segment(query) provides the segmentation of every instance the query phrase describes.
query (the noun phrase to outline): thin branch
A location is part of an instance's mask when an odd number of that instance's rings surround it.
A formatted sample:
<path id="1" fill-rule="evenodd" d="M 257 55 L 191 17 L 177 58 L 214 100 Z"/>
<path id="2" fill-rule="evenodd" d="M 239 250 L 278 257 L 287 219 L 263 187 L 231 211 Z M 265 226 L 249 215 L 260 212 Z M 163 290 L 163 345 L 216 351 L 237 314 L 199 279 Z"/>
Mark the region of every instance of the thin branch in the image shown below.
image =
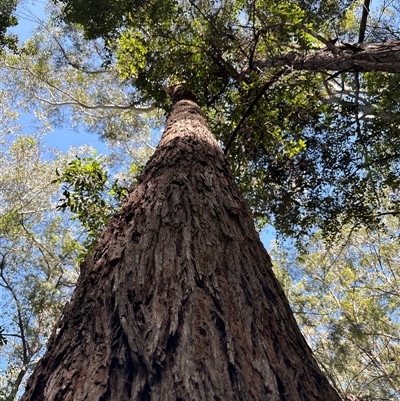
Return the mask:
<path id="1" fill-rule="evenodd" d="M 5 263 L 5 256 L 1 254 L 2 258 L 0 265 L 1 269 L 0 270 L 0 277 L 4 284 L 1 286 L 9 291 L 15 303 L 17 311 L 18 326 L 20 331 L 21 336 L 22 346 L 23 361 L 25 361 L 28 356 L 28 347 L 26 338 L 24 325 L 21 308 L 17 295 L 4 275 Z"/>
<path id="2" fill-rule="evenodd" d="M 332 40 L 324 37 L 315 31 L 305 25 L 285 22 L 286 23 L 280 23 L 268 25 L 269 26 L 264 27 L 263 32 L 267 31 L 268 30 L 275 29 L 283 26 L 292 27 L 305 32 L 312 36 L 316 39 L 320 41 L 321 43 L 325 44 L 327 48 L 333 52 L 334 54 L 338 54 L 339 50 Z"/>
<path id="3" fill-rule="evenodd" d="M 17 334 L 9 333 L 2 333 L 2 336 L 7 337 L 14 337 L 22 339 L 21 335 Z"/>
<path id="4" fill-rule="evenodd" d="M 17 212 L 21 215 L 25 215 L 28 214 L 30 215 L 41 212 L 46 212 L 50 210 L 55 210 L 55 207 L 54 207 L 50 209 L 48 208 L 42 208 L 35 210 L 25 210 L 27 211 L 21 210 Z"/>
<path id="5" fill-rule="evenodd" d="M 318 40 L 325 44 L 327 48 L 333 52 L 334 54 L 338 53 L 338 49 L 335 45 L 331 40 L 332 39 L 327 39 L 322 36 L 315 31 L 302 24 L 294 24 L 286 23 L 283 25 L 291 26 L 304 31 Z"/>
<path id="6" fill-rule="evenodd" d="M 70 97 L 73 101 L 68 101 L 60 102 L 48 100 L 40 97 L 35 94 L 34 97 L 38 100 L 45 103 L 56 106 L 68 106 L 72 105 L 79 106 L 85 109 L 92 110 L 100 109 L 103 110 L 115 109 L 122 110 L 130 110 L 138 114 L 145 113 L 149 113 L 157 109 L 154 105 L 146 107 L 138 107 L 131 105 L 102 104 L 92 105 L 87 104 L 82 102 L 75 98 L 71 95 L 63 91 L 62 92 Z M 56 89 L 61 91 L 59 88 Z"/>
<path id="7" fill-rule="evenodd" d="M 14 400 L 16 397 L 18 393 L 19 388 L 28 370 L 28 364 L 32 357 L 33 356 L 28 356 L 30 357 L 24 358 L 23 364 L 16 378 L 13 382 L 11 387 L 11 391 L 9 395 L 9 399 Z"/>
<path id="8" fill-rule="evenodd" d="M 82 102 L 76 98 L 71 94 L 59 87 L 44 79 L 40 76 L 34 73 L 31 68 L 27 67 L 26 66 L 25 70 L 34 77 L 43 83 L 47 86 L 54 89 L 59 92 L 71 99 L 71 101 L 59 102 L 55 101 L 51 101 L 40 97 L 35 94 L 34 96 L 37 100 L 45 102 L 45 103 L 57 106 L 70 105 L 77 105 L 85 109 L 111 109 L 130 110 L 138 114 L 145 113 L 149 113 L 157 109 L 154 105 L 146 107 L 139 107 L 131 105 L 103 104 L 92 105 Z M 20 68 L 15 67 L 5 64 L 7 68 L 15 70 L 20 70 Z M 52 96 L 54 99 L 55 97 L 53 94 Z M 48 89 L 50 92 L 50 88 L 45 88 Z"/>
<path id="9" fill-rule="evenodd" d="M 364 2 L 362 16 L 360 27 L 358 43 L 362 43 L 364 41 L 365 37 L 365 35 L 367 20 L 369 14 L 370 0 L 365 0 Z"/>
<path id="10" fill-rule="evenodd" d="M 56 265 L 63 262 L 57 260 L 58 259 L 56 255 L 52 254 L 47 248 L 38 241 L 37 241 L 35 237 L 28 229 L 25 225 L 21 215 L 20 218 L 21 216 L 20 223 L 20 224 L 23 229 L 29 237 L 37 246 L 39 251 L 42 255 L 45 262 L 50 271 L 51 265 L 45 254 L 49 255 L 50 259 L 56 260 L 58 261 Z"/>
<path id="11" fill-rule="evenodd" d="M 68 55 L 60 42 L 56 36 L 54 35 L 45 27 L 45 28 L 48 32 L 53 38 L 57 44 L 63 55 L 67 63 L 67 64 L 76 69 L 87 74 L 102 74 L 107 73 L 107 71 L 103 69 L 97 70 L 90 70 L 70 60 L 69 56 Z"/>

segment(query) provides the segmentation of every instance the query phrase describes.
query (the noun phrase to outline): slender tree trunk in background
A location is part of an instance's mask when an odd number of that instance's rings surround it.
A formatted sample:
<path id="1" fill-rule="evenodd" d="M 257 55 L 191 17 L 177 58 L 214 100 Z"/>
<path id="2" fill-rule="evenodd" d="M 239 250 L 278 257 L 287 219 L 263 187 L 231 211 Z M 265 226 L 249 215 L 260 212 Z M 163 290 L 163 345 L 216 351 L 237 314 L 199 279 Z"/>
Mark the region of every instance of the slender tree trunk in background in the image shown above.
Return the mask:
<path id="1" fill-rule="evenodd" d="M 229 167 L 199 108 L 190 96 L 182 92 L 175 100 L 165 131 L 154 155 L 147 164 L 139 184 L 131 194 L 122 212 L 111 221 L 94 253 L 82 264 L 82 272 L 71 302 L 67 307 L 45 354 L 29 381 L 23 401 L 113 401 L 150 400 L 154 401 L 267 400 L 319 400 L 334 401 L 340 399 L 322 374 L 297 326 L 285 297 L 271 270 L 271 261 L 259 238 L 245 204 L 236 187 Z"/>

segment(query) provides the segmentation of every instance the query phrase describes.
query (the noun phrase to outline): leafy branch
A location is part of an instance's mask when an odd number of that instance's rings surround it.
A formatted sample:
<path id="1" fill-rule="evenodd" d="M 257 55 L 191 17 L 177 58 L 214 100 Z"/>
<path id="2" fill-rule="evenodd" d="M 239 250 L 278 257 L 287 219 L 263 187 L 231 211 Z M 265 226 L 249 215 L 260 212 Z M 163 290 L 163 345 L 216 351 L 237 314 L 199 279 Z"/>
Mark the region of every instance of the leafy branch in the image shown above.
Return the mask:
<path id="1" fill-rule="evenodd" d="M 62 197 L 59 202 L 57 209 L 64 211 L 68 209 L 87 231 L 87 237 L 84 243 L 84 246 L 88 252 L 93 249 L 97 242 L 99 235 L 111 217 L 116 213 L 127 196 L 128 192 L 127 187 L 119 184 L 117 179 L 110 185 L 108 172 L 104 168 L 96 153 L 91 157 L 82 158 L 78 157 L 69 162 L 66 169 L 61 174 L 57 169 L 56 173 L 58 178 L 52 182 L 62 185 Z"/>

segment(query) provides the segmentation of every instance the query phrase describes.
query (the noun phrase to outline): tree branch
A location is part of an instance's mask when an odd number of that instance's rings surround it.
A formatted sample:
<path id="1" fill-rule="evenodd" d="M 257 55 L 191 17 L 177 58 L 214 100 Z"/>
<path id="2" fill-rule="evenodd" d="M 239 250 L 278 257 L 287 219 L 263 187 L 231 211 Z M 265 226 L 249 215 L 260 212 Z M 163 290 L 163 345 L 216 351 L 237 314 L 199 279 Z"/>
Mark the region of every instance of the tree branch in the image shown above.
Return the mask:
<path id="1" fill-rule="evenodd" d="M 320 50 L 308 55 L 304 55 L 294 52 L 287 53 L 271 59 L 256 61 L 255 66 L 262 70 L 274 67 L 289 65 L 295 70 L 318 71 L 323 71 L 362 72 L 377 71 L 395 73 L 400 73 L 400 40 L 378 43 L 372 43 L 360 45 L 354 44 L 343 44 L 334 47 L 339 51 L 336 54 L 326 49 Z"/>
<path id="2" fill-rule="evenodd" d="M 137 114 L 145 113 L 149 113 L 157 109 L 154 105 L 146 107 L 138 107 L 130 105 L 103 104 L 98 104 L 92 105 L 82 102 L 75 98 L 71 95 L 63 92 L 73 100 L 69 101 L 63 101 L 61 102 L 48 100 L 44 98 L 34 95 L 35 98 L 40 101 L 54 106 L 78 106 L 90 110 L 103 109 L 101 110 L 111 109 L 126 110 L 130 110 Z"/>
<path id="3" fill-rule="evenodd" d="M 360 27 L 358 43 L 362 43 L 364 41 L 365 37 L 365 32 L 366 28 L 367 20 L 369 13 L 370 0 L 365 0 L 364 2 L 362 16 Z"/>
<path id="4" fill-rule="evenodd" d="M 4 274 L 5 264 L 5 256 L 1 254 L 2 259 L 0 265 L 0 279 L 5 283 L 1 286 L 9 291 L 15 303 L 17 311 L 17 317 L 18 321 L 17 324 L 20 331 L 22 346 L 22 357 L 24 364 L 28 357 L 28 347 L 27 340 L 25 332 L 25 328 L 22 314 L 22 310 L 21 305 L 17 296 L 17 295 L 7 279 Z"/>
<path id="5" fill-rule="evenodd" d="M 27 67 L 21 70 L 24 70 L 32 76 L 37 79 L 45 85 L 47 90 L 52 94 L 53 99 L 55 99 L 55 95 L 51 92 L 49 88 L 51 88 L 72 100 L 61 101 L 59 102 L 55 100 L 53 101 L 43 98 L 35 94 L 33 95 L 38 101 L 44 102 L 48 104 L 57 106 L 74 105 L 82 107 L 84 109 L 90 110 L 91 109 L 109 109 L 128 110 L 132 111 L 137 114 L 145 113 L 149 113 L 156 110 L 156 106 L 152 105 L 145 107 L 139 107 L 129 104 L 124 105 L 114 104 L 88 104 L 83 102 L 78 99 L 72 94 L 57 86 L 53 84 L 39 75 L 37 75 L 31 68 Z M 20 70 L 22 69 L 4 63 L 5 67 L 15 70 Z"/>

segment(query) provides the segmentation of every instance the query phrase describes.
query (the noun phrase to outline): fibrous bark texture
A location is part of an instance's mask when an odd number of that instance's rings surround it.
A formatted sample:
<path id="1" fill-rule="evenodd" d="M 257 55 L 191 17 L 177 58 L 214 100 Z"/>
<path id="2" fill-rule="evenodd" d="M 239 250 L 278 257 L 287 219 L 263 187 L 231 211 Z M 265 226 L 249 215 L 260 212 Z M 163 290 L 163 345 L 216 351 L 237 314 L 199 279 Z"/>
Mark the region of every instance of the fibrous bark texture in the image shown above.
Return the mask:
<path id="1" fill-rule="evenodd" d="M 359 44 L 342 44 L 334 46 L 333 50 L 327 48 L 323 50 L 310 54 L 306 55 L 299 54 L 295 52 L 285 54 L 269 60 L 255 62 L 255 66 L 262 69 L 278 66 L 289 66 L 296 70 L 321 71 L 325 70 L 334 71 L 342 71 L 365 72 L 378 71 L 396 73 L 400 73 L 400 40 L 379 43 Z"/>
<path id="2" fill-rule="evenodd" d="M 107 227 L 95 252 L 85 260 L 77 287 L 51 340 L 47 351 L 30 379 L 22 401 L 209 401 L 214 400 L 335 401 L 340 399 L 320 371 L 296 324 L 284 294 L 272 272 L 270 259 L 259 239 L 245 205 L 235 186 L 230 169 L 197 104 L 187 96 L 177 96 L 160 143 L 123 210 Z"/>

